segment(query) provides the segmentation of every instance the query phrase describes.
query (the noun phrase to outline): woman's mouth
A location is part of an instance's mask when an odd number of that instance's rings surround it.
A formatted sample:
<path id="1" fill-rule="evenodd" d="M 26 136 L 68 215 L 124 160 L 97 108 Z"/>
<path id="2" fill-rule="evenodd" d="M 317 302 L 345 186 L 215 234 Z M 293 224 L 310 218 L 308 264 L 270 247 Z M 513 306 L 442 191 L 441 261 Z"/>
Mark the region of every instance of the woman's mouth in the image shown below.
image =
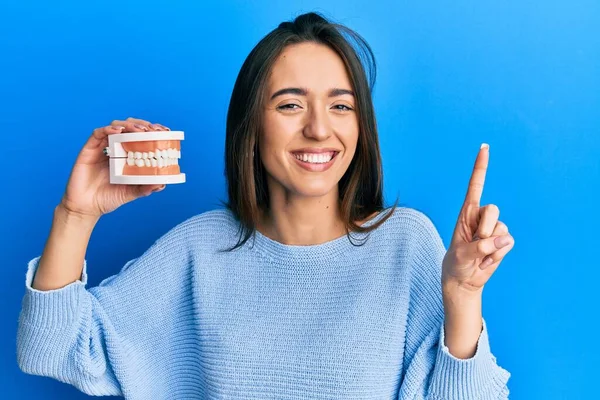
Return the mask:
<path id="1" fill-rule="evenodd" d="M 329 151 L 325 152 L 314 153 L 306 152 L 294 152 L 290 153 L 293 158 L 298 165 L 306 170 L 313 172 L 321 172 L 325 171 L 331 167 L 335 161 L 336 157 L 339 153 L 338 151 Z"/>

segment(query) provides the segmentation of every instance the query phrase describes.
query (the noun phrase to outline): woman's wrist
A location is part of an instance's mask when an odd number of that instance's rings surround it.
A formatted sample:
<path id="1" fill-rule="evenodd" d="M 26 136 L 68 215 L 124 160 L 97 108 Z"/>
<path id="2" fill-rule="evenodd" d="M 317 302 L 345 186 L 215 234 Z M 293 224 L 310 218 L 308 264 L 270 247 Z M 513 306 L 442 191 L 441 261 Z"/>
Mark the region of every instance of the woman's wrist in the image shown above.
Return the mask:
<path id="1" fill-rule="evenodd" d="M 55 207 L 54 214 L 54 223 L 59 223 L 71 225 L 76 225 L 80 227 L 87 228 L 93 230 L 100 217 L 91 215 L 86 215 L 72 211 L 61 202 Z"/>
<path id="2" fill-rule="evenodd" d="M 444 328 L 445 344 L 452 355 L 461 359 L 467 359 L 473 357 L 477 349 L 477 345 L 483 327 L 482 312 L 482 291 L 466 289 L 455 283 L 450 281 L 445 281 L 442 285 L 444 311 L 445 317 Z"/>

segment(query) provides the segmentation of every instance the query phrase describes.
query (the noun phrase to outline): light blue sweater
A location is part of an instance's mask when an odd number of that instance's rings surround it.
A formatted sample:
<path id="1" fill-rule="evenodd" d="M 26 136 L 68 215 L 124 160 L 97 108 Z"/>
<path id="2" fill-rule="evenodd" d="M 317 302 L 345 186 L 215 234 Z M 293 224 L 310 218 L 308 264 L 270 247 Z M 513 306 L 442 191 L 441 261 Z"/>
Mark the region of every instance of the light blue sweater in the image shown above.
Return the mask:
<path id="1" fill-rule="evenodd" d="M 218 250 L 237 242 L 238 224 L 228 210 L 213 210 L 188 219 L 166 233 L 139 257 L 126 263 L 121 272 L 102 281 L 97 287 L 85 289 L 87 278 L 85 261 L 81 279 L 57 290 L 44 291 L 31 288 L 39 257 L 29 262 L 17 340 L 18 366 L 26 373 L 51 377 L 94 395 L 121 395 L 128 399 L 305 399 L 507 399 L 509 373 L 497 365 L 490 350 L 485 320 L 475 357 L 463 361 L 452 356 L 444 344 L 443 309 L 440 284 L 442 260 L 446 250 L 432 220 L 415 209 L 399 206 L 392 217 L 372 233 L 362 247 L 354 246 L 345 236 L 323 244 L 307 246 L 284 245 L 258 233 L 240 249 L 229 253 Z M 367 234 L 352 234 L 356 240 Z"/>

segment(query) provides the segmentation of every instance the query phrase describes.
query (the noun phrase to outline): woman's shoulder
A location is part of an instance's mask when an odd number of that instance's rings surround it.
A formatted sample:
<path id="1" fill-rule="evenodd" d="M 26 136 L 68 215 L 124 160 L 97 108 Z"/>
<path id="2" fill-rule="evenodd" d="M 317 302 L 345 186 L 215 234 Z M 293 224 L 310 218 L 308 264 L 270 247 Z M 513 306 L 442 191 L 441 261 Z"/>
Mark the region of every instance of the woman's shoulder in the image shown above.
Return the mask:
<path id="1" fill-rule="evenodd" d="M 213 227 L 237 226 L 238 222 L 233 213 L 229 209 L 225 208 L 217 208 L 200 213 L 193 216 L 187 219 L 184 223 L 195 225 L 198 225 L 206 227 Z"/>
<path id="2" fill-rule="evenodd" d="M 171 242 L 184 242 L 193 243 L 197 245 L 203 243 L 206 245 L 222 243 L 225 238 L 229 238 L 235 236 L 239 230 L 239 223 L 236 219 L 231 211 L 227 209 L 212 209 L 189 217 L 171 228 L 160 240 Z"/>
<path id="3" fill-rule="evenodd" d="M 206 235 L 222 235 L 232 231 L 237 231 L 239 228 L 239 223 L 232 212 L 228 209 L 224 208 L 219 208 L 202 212 L 202 213 L 191 216 L 179 224 L 175 229 L 190 231 L 196 231 Z"/>
<path id="4" fill-rule="evenodd" d="M 399 231 L 418 234 L 423 233 L 437 233 L 437 229 L 432 218 L 424 211 L 413 207 L 403 206 L 397 206 L 393 208 L 387 208 L 377 213 L 368 220 L 367 224 L 373 224 L 380 220 L 385 218 L 390 212 L 391 214 L 380 227 L 392 233 L 396 233 Z"/>
<path id="5" fill-rule="evenodd" d="M 390 213 L 389 217 L 379 226 L 373 232 L 374 241 L 384 247 L 389 247 L 407 250 L 412 252 L 416 251 L 420 252 L 423 251 L 427 252 L 434 248 L 436 249 L 444 247 L 443 241 L 433 218 L 424 211 L 416 208 L 404 206 L 396 206 L 394 209 L 388 208 L 379 212 L 376 216 L 369 220 L 368 224 L 373 224 L 380 220 L 384 219 Z"/>

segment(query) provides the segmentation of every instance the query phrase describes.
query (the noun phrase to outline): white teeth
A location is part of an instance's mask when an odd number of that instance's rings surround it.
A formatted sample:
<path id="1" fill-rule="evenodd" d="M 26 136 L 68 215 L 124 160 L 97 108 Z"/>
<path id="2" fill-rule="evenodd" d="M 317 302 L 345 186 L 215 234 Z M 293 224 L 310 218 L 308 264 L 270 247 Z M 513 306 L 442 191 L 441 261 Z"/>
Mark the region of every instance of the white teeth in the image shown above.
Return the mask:
<path id="1" fill-rule="evenodd" d="M 158 167 L 160 168 L 175 165 L 179 165 L 179 160 L 181 157 L 181 151 L 174 148 L 160 150 L 155 148 L 155 151 L 145 152 L 140 152 L 128 151 L 126 161 L 128 166 L 151 167 Z"/>
<path id="2" fill-rule="evenodd" d="M 334 153 L 330 152 L 326 153 L 312 154 L 296 154 L 295 157 L 300 160 L 305 162 L 314 163 L 326 163 L 330 161 L 333 157 Z"/>

